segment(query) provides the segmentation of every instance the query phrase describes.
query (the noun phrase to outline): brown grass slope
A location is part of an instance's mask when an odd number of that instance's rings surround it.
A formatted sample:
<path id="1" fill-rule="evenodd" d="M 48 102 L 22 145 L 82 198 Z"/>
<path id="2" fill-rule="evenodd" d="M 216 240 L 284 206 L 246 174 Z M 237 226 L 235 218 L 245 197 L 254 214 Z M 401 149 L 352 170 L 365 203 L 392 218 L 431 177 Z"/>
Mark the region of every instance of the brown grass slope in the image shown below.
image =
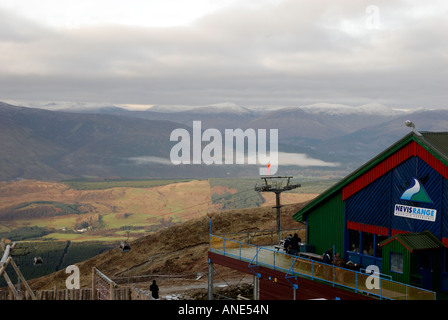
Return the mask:
<path id="1" fill-rule="evenodd" d="M 116 278 L 146 275 L 176 275 L 207 272 L 207 256 L 209 241 L 209 216 L 203 217 L 194 219 L 175 226 L 161 230 L 155 233 L 138 239 L 131 242 L 131 251 L 124 253 L 118 247 L 90 259 L 77 264 L 80 270 L 81 288 L 91 288 L 91 271 L 94 266 L 112 279 Z M 215 213 L 212 217 L 212 234 L 270 230 L 276 230 L 276 212 L 274 208 L 267 207 L 238 210 L 232 210 Z M 56 286 L 60 288 L 65 288 L 65 282 L 68 276 L 64 269 L 55 273 L 29 281 L 33 290 L 47 290 L 52 289 Z M 292 215 L 305 204 L 299 204 L 287 205 L 282 208 L 282 229 L 291 229 L 304 227 L 292 219 Z"/>

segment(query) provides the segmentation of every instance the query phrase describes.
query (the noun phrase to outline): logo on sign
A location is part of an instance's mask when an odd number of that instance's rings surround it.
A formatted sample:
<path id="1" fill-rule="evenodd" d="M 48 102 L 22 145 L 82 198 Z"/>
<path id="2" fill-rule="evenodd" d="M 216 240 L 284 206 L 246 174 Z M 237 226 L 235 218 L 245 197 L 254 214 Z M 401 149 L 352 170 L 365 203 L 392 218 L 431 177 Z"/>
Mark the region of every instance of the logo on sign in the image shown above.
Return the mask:
<path id="1" fill-rule="evenodd" d="M 409 206 L 408 205 L 396 204 L 394 208 L 394 215 L 397 216 L 414 219 L 434 222 L 436 219 L 437 210 L 433 209 L 424 208 Z M 419 202 L 426 203 L 432 203 L 432 201 L 429 197 L 426 191 L 418 180 L 414 178 L 414 183 L 409 189 L 405 190 L 400 199 L 403 200 Z"/>
<path id="2" fill-rule="evenodd" d="M 414 185 L 408 189 L 402 194 L 401 199 L 404 200 L 420 202 L 427 203 L 432 203 L 432 202 L 425 190 L 421 184 L 418 180 L 414 178 Z"/>

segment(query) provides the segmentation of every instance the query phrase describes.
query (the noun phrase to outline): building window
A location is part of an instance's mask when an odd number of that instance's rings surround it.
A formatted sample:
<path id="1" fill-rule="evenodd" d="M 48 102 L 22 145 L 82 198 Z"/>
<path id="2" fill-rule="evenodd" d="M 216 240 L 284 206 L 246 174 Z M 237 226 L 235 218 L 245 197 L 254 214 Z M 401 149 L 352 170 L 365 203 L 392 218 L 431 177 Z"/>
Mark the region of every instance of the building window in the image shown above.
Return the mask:
<path id="1" fill-rule="evenodd" d="M 360 253 L 359 252 L 360 236 L 360 232 L 358 231 L 353 230 L 349 230 L 349 251 L 356 252 Z"/>
<path id="2" fill-rule="evenodd" d="M 382 252 L 381 248 L 377 245 L 388 237 L 370 233 L 353 230 L 349 229 L 349 237 L 348 242 L 349 244 L 348 251 L 353 252 L 359 253 L 376 257 L 381 258 L 382 256 Z M 359 248 L 362 247 L 362 250 Z"/>
<path id="3" fill-rule="evenodd" d="M 391 252 L 390 255 L 390 271 L 393 272 L 399 273 L 403 273 L 403 254 L 399 253 Z"/>
<path id="4" fill-rule="evenodd" d="M 381 248 L 378 244 L 388 238 L 389 237 L 377 235 L 376 238 L 376 252 L 375 256 L 381 258 L 382 256 L 382 246 Z"/>
<path id="5" fill-rule="evenodd" d="M 362 252 L 363 254 L 373 256 L 374 254 L 374 235 L 370 233 L 367 233 L 363 232 L 362 235 L 362 242 L 363 250 Z"/>

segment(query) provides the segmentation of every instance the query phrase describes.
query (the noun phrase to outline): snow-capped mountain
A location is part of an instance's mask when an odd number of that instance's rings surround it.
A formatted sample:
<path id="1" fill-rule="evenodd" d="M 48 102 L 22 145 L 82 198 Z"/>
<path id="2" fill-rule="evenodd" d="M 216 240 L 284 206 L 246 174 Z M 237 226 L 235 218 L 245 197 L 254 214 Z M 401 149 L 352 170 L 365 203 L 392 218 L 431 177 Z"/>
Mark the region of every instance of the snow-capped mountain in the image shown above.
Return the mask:
<path id="1" fill-rule="evenodd" d="M 388 116 L 395 116 L 403 114 L 407 112 L 406 110 L 402 110 L 396 109 L 391 108 L 382 104 L 374 103 L 366 104 L 359 106 L 352 106 L 340 104 L 319 103 L 309 105 L 301 106 L 299 107 L 306 112 L 316 114 L 321 113 L 331 115 L 359 115 L 363 114 L 367 115 Z"/>
<path id="2" fill-rule="evenodd" d="M 249 114 L 254 112 L 245 107 L 236 104 L 234 103 L 228 102 L 226 103 L 220 103 L 194 108 L 196 109 L 191 109 L 190 111 L 195 113 L 210 114 L 228 113 L 239 114 Z"/>
<path id="3" fill-rule="evenodd" d="M 147 109 L 147 111 L 163 113 L 170 113 L 187 111 L 192 110 L 198 108 L 197 106 L 185 105 L 153 105 Z"/>
<path id="4" fill-rule="evenodd" d="M 206 105 L 166 105 L 158 104 L 154 105 L 148 104 L 144 105 L 128 104 L 116 104 L 108 102 L 89 102 L 67 101 L 43 101 L 37 102 L 4 100 L 6 102 L 15 105 L 50 110 L 59 110 L 76 112 L 105 110 L 109 108 L 120 108 L 125 110 L 138 111 L 148 111 L 161 113 L 192 112 L 196 114 L 218 114 L 222 113 L 239 114 L 261 114 L 284 109 L 286 110 L 299 108 L 305 112 L 315 114 L 340 115 L 362 115 L 360 114 L 383 116 L 395 116 L 417 111 L 416 109 L 408 110 L 391 108 L 385 105 L 377 103 L 370 103 L 358 106 L 352 106 L 343 104 L 329 103 L 318 103 L 306 105 L 299 105 L 294 107 L 277 105 L 275 106 L 244 106 L 231 102 L 225 102 Z M 423 108 L 418 111 L 426 110 Z"/>
<path id="5" fill-rule="evenodd" d="M 197 114 L 216 114 L 223 113 L 244 114 L 248 114 L 254 112 L 248 108 L 239 105 L 231 102 L 220 103 L 212 104 L 204 106 L 178 105 L 155 105 L 148 109 L 148 111 L 163 113 L 186 112 L 191 112 Z"/>

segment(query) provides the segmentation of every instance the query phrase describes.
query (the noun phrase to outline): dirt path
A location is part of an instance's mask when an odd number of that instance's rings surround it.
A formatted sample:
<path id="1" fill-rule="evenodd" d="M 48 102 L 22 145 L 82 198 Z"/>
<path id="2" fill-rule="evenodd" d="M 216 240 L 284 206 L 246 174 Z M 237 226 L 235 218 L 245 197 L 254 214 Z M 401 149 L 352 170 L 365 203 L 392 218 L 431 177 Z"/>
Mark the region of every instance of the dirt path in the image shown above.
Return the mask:
<path id="1" fill-rule="evenodd" d="M 159 295 L 161 300 L 174 300 L 191 299 L 191 296 L 197 294 L 198 292 L 203 293 L 207 293 L 208 287 L 208 278 L 202 278 L 199 280 L 174 281 L 169 279 L 156 280 L 159 287 Z M 246 275 L 239 278 L 221 280 L 215 279 L 214 286 L 214 290 L 215 292 L 222 289 L 235 289 L 244 284 L 252 285 L 253 281 L 252 276 Z M 145 283 L 139 283 L 135 286 L 140 289 L 149 292 L 149 285 L 153 282 L 147 282 Z"/>

